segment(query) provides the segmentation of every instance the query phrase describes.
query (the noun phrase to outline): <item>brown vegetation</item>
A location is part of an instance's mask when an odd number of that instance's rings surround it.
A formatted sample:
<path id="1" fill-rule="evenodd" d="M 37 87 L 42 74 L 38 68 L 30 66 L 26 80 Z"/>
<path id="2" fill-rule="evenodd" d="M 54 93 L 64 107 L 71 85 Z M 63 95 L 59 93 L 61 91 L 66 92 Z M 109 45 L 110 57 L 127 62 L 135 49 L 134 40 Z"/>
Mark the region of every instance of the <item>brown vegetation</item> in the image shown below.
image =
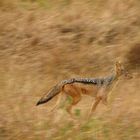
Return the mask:
<path id="1" fill-rule="evenodd" d="M 20 140 L 24 139 L 35 140 L 45 139 L 50 140 L 83 140 L 87 139 L 92 140 L 140 140 L 140 125 L 139 121 L 140 111 L 139 93 L 140 87 L 139 88 L 140 79 L 138 74 L 139 58 L 139 47 L 140 35 L 140 0 L 109 0 L 105 1 L 101 0 L 87 0 L 83 1 L 79 0 L 60 0 L 56 1 L 46 0 L 31 0 L 27 1 L 21 0 L 4 0 L 0 2 L 0 139 L 9 140 Z M 44 106 L 36 107 L 35 104 L 43 93 L 48 91 L 49 88 L 60 80 L 75 77 L 91 77 L 104 75 L 111 73 L 112 65 L 118 59 L 122 59 L 129 71 L 133 65 L 134 79 L 129 81 L 121 80 L 110 96 L 108 107 L 101 105 L 88 123 L 84 123 L 86 115 L 91 104 L 91 99 L 86 96 L 82 103 L 78 104 L 75 113 L 81 124 L 79 131 L 76 131 L 75 124 L 64 110 L 62 102 L 60 108 L 50 115 L 46 112 L 52 107 L 56 100 L 55 99 Z M 81 107 L 82 111 L 80 112 Z"/>
<path id="2" fill-rule="evenodd" d="M 140 43 L 138 43 L 134 44 L 134 45 L 129 51 L 127 54 L 127 56 L 126 56 L 128 61 L 129 67 L 130 68 L 134 69 L 135 70 L 139 70 L 140 66 Z"/>

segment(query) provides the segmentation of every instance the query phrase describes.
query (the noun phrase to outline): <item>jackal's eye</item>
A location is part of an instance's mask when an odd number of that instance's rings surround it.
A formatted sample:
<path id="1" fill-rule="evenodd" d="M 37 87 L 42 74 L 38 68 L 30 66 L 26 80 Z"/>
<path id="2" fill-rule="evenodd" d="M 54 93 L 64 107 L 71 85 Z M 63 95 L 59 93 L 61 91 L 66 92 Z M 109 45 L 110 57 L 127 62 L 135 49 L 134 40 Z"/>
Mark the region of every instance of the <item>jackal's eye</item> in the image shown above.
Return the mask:
<path id="1" fill-rule="evenodd" d="M 124 70 L 125 69 L 121 69 L 122 73 Z"/>

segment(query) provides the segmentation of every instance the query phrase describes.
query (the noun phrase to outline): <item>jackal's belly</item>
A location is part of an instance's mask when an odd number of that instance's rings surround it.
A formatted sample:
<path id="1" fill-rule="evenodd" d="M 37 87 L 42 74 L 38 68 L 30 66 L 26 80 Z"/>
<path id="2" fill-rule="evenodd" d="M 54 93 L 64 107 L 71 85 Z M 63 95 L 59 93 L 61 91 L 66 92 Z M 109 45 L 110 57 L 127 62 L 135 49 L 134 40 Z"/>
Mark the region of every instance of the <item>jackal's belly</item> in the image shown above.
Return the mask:
<path id="1" fill-rule="evenodd" d="M 97 93 L 98 89 L 96 85 L 92 85 L 88 86 L 84 85 L 86 86 L 82 86 L 81 89 L 81 93 L 87 95 L 94 97 L 98 94 Z"/>
<path id="2" fill-rule="evenodd" d="M 75 94 L 76 95 L 81 94 L 88 95 L 94 97 L 96 96 L 98 91 L 98 87 L 95 85 L 94 84 L 90 85 L 78 84 L 80 83 L 76 84 L 78 83 L 73 83 L 75 84 L 71 84 L 65 85 L 64 90 L 65 93 L 70 95 L 74 95 Z"/>

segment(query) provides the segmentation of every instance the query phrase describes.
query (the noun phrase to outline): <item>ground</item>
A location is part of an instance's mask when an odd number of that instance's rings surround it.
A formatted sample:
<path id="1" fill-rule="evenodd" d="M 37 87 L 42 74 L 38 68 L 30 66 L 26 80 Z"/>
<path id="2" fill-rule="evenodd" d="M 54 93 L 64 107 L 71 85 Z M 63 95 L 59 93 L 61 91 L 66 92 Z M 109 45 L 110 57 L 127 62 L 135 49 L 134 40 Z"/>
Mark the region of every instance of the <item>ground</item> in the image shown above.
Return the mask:
<path id="1" fill-rule="evenodd" d="M 140 63 L 139 55 L 140 51 L 140 4 L 139 0 L 115 0 L 113 1 L 109 0 L 105 1 L 101 0 L 86 0 L 82 1 L 64 0 L 53 1 L 47 0 L 6 0 L 0 2 L 0 90 L 0 139 L 5 140 L 38 140 L 42 139 L 49 140 L 121 140 L 140 140 L 140 104 L 139 100 L 140 96 L 139 92 L 140 90 L 140 77 L 139 73 Z M 90 121 L 86 121 L 87 114 L 92 103 L 92 98 L 84 96 L 82 101 L 74 108 L 73 113 L 77 116 L 77 121 L 73 121 L 67 113 L 65 109 L 69 101 L 61 102 L 60 108 L 52 113 L 48 113 L 49 109 L 55 104 L 57 97 L 48 103 L 37 107 L 35 105 L 42 95 L 48 91 L 55 84 L 64 79 L 75 77 L 100 77 L 112 73 L 114 62 L 120 59 L 124 64 L 125 68 L 133 75 L 133 79 L 127 80 L 122 78 L 109 96 L 109 101 L 107 106 L 100 104 Z M 132 49 L 136 47 L 138 49 Z"/>

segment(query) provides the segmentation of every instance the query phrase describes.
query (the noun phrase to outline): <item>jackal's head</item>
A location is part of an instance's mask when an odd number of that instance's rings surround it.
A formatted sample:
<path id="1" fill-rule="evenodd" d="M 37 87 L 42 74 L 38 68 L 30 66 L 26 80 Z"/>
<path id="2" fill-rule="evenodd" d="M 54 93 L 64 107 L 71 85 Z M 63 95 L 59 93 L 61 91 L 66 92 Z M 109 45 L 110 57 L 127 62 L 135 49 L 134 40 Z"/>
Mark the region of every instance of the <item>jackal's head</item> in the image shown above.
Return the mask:
<path id="1" fill-rule="evenodd" d="M 115 73 L 117 78 L 123 75 L 125 77 L 129 79 L 132 78 L 132 74 L 131 76 L 125 68 L 124 68 L 123 64 L 119 61 L 118 60 L 115 64 Z"/>

